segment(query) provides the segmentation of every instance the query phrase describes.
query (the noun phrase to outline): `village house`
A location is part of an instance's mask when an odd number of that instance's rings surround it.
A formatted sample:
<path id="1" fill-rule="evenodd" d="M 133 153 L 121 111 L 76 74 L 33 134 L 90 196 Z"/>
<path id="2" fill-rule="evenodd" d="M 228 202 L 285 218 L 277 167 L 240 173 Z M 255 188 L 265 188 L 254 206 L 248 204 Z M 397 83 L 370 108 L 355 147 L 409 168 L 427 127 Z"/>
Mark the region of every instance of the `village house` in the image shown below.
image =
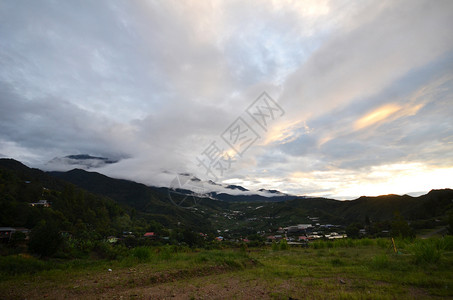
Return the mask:
<path id="1" fill-rule="evenodd" d="M 49 207 L 52 205 L 46 200 L 39 200 L 38 202 L 34 203 L 30 203 L 30 206 L 34 207 L 35 206 Z"/>
<path id="2" fill-rule="evenodd" d="M 119 239 L 117 237 L 113 236 L 109 236 L 108 238 L 107 236 L 107 242 L 114 244 L 112 243 L 117 243 Z"/>
<path id="3" fill-rule="evenodd" d="M 21 232 L 25 234 L 25 239 L 28 239 L 28 237 L 30 230 L 26 228 L 22 228 L 4 227 L 0 227 L 0 242 L 5 243 L 9 242 L 12 236 L 17 232 Z"/>
<path id="4" fill-rule="evenodd" d="M 297 224 L 299 225 L 288 226 L 290 227 L 285 227 L 284 230 L 285 232 L 290 233 L 304 232 L 305 230 L 314 227 L 310 224 Z"/>
<path id="5" fill-rule="evenodd" d="M 146 239 L 147 238 L 153 239 L 157 237 L 157 235 L 153 232 L 147 232 L 143 235 Z"/>

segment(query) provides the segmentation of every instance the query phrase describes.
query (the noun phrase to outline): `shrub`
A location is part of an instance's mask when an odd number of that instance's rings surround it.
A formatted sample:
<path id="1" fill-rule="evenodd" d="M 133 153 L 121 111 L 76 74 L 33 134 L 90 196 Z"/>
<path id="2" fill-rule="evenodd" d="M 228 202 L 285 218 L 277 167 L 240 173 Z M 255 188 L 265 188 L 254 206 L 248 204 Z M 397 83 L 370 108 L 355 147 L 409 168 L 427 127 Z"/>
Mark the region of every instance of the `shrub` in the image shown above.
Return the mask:
<path id="1" fill-rule="evenodd" d="M 159 258 L 160 258 L 164 260 L 168 260 L 172 257 L 174 253 L 176 253 L 180 250 L 182 251 L 183 249 L 178 249 L 178 248 L 174 246 L 167 245 L 159 248 L 158 249 Z"/>
<path id="2" fill-rule="evenodd" d="M 9 242 L 9 246 L 12 247 L 17 247 L 22 244 L 25 243 L 26 239 L 26 237 L 25 233 L 18 231 L 13 234 L 12 234 L 11 238 Z"/>
<path id="3" fill-rule="evenodd" d="M 438 244 L 432 240 L 420 240 L 413 244 L 413 249 L 415 257 L 415 261 L 417 264 L 424 263 L 436 263 L 440 260 L 441 256 L 441 249 L 437 248 Z"/>
<path id="4" fill-rule="evenodd" d="M 412 229 L 404 218 L 399 212 L 395 212 L 394 218 L 392 222 L 392 226 L 391 233 L 393 237 L 409 238 L 411 239 L 415 238 L 415 233 L 413 229 Z"/>
<path id="5" fill-rule="evenodd" d="M 138 247 L 133 249 L 132 251 L 132 255 L 141 261 L 147 261 L 151 258 L 152 254 L 151 248 L 142 246 L 143 247 Z"/>
<path id="6" fill-rule="evenodd" d="M 375 268 L 376 269 L 381 269 L 388 268 L 390 264 L 388 257 L 386 254 L 380 254 L 382 255 L 377 255 L 372 258 L 371 262 L 371 266 Z"/>
<path id="7" fill-rule="evenodd" d="M 378 238 L 380 239 L 376 239 L 376 244 L 381 248 L 388 248 L 392 247 L 392 244 L 390 240 L 382 238 Z"/>
<path id="8" fill-rule="evenodd" d="M 37 254 L 41 256 L 47 257 L 51 256 L 57 252 L 63 241 L 62 237 L 57 226 L 52 222 L 46 222 L 44 221 L 36 226 L 32 231 L 30 236 L 29 245 L 29 250 L 33 253 Z"/>
<path id="9" fill-rule="evenodd" d="M 453 236 L 446 236 L 437 240 L 436 239 L 437 248 L 441 250 L 452 251 L 453 249 Z"/>
<path id="10" fill-rule="evenodd" d="M 319 241 L 321 240 L 317 241 L 316 241 L 311 244 L 312 245 L 314 249 L 321 249 L 326 248 L 326 243 L 323 241 Z"/>
<path id="11" fill-rule="evenodd" d="M 354 247 L 355 245 L 354 241 L 351 239 L 344 239 L 345 246 L 348 247 Z"/>
<path id="12" fill-rule="evenodd" d="M 30 274 L 45 270 L 50 269 L 50 264 L 32 257 L 25 257 L 17 255 L 14 256 L 0 257 L 0 274 L 7 275 Z"/>
<path id="13" fill-rule="evenodd" d="M 242 253 L 246 253 L 248 249 L 247 244 L 243 243 L 241 243 L 240 246 L 240 250 Z"/>
<path id="14" fill-rule="evenodd" d="M 277 251 L 282 250 L 286 250 L 290 249 L 290 244 L 289 246 L 286 240 L 287 239 L 283 239 L 278 242 L 278 243 L 274 241 L 272 244 L 272 250 Z"/>
<path id="15" fill-rule="evenodd" d="M 286 239 L 282 239 L 281 241 L 280 239 L 279 245 L 279 249 L 282 250 L 287 250 L 291 247 L 288 244 Z"/>
<path id="16" fill-rule="evenodd" d="M 453 211 L 450 211 L 448 219 L 448 230 L 449 234 L 453 235 Z"/>

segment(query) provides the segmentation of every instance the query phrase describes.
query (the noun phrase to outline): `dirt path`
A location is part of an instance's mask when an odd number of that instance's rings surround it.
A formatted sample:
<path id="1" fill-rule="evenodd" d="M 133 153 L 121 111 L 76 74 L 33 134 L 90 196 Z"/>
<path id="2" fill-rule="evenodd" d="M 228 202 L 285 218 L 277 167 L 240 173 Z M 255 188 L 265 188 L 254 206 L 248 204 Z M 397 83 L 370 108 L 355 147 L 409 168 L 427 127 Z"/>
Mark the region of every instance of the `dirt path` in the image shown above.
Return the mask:
<path id="1" fill-rule="evenodd" d="M 257 280 L 245 280 L 239 275 L 240 271 L 233 271 L 226 268 L 215 268 L 211 270 L 205 269 L 177 272 L 154 274 L 140 273 L 133 270 L 129 272 L 110 273 L 76 279 L 65 284 L 47 281 L 43 281 L 37 289 L 27 285 L 21 290 L 15 289 L 1 295 L 0 299 L 271 299 L 273 291 Z"/>
<path id="2" fill-rule="evenodd" d="M 446 234 L 448 230 L 446 227 L 441 227 L 443 228 L 436 229 L 426 234 L 420 236 L 421 239 L 425 239 L 430 238 L 436 235 L 440 235 L 445 233 Z"/>

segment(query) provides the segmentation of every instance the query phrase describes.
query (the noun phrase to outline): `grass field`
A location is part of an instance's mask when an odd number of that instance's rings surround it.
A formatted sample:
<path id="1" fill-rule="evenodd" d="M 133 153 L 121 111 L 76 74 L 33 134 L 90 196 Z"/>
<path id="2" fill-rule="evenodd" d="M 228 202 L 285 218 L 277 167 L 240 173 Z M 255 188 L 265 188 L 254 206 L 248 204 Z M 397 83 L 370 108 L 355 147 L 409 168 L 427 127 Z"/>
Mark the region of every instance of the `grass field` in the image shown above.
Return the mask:
<path id="1" fill-rule="evenodd" d="M 311 244 L 309 248 L 264 247 L 247 249 L 195 250 L 173 247 L 149 248 L 137 248 L 121 259 L 110 261 L 89 259 L 68 261 L 43 261 L 27 256 L 13 256 L 0 258 L 1 271 L 0 298 L 5 299 L 112 299 L 308 299 L 400 299 L 453 298 L 453 237 L 411 241 L 396 240 L 397 253 L 395 253 L 390 239 L 321 241 Z"/>

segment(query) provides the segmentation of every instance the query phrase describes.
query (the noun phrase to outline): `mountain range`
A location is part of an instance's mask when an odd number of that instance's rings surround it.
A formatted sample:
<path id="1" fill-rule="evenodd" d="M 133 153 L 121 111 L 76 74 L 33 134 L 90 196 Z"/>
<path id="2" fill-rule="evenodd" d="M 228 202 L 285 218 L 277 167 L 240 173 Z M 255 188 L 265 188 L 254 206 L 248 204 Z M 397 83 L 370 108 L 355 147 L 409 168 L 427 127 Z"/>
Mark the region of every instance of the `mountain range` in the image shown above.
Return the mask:
<path id="1" fill-rule="evenodd" d="M 440 218 L 453 209 L 453 189 L 433 190 L 425 195 L 414 197 L 407 195 L 386 195 L 375 197 L 362 197 L 349 201 L 341 201 L 332 199 L 303 197 L 287 195 L 275 190 L 267 190 L 266 194 L 276 196 L 270 197 L 252 193 L 243 187 L 231 185 L 226 188 L 236 191 L 247 192 L 247 194 L 233 194 L 212 192 L 202 196 L 193 194 L 191 190 L 173 189 L 165 187 L 153 187 L 127 180 L 111 178 L 99 173 L 76 169 L 65 172 L 46 172 L 28 167 L 12 159 L 0 159 L 0 170 L 3 174 L 1 205 L 8 207 L 8 197 L 16 197 L 14 201 L 19 202 L 24 201 L 35 202 L 36 192 L 29 195 L 25 198 L 20 198 L 21 192 L 12 192 L 7 189 L 8 182 L 4 178 L 17 177 L 15 189 L 26 187 L 22 182 L 28 182 L 38 187 L 62 192 L 68 184 L 88 194 L 114 203 L 131 216 L 139 215 L 145 220 L 155 222 L 169 228 L 182 225 L 195 230 L 207 232 L 231 230 L 240 231 L 246 229 L 251 232 L 266 231 L 285 226 L 302 223 L 311 223 L 314 217 L 321 223 L 349 224 L 353 222 L 362 222 L 366 219 L 377 222 L 391 220 L 397 212 L 409 221 L 426 220 Z M 0 219 L 0 226 L 11 226 L 3 214 L 4 220 Z M 24 226 L 27 224 L 20 224 L 16 222 L 16 226 Z"/>

